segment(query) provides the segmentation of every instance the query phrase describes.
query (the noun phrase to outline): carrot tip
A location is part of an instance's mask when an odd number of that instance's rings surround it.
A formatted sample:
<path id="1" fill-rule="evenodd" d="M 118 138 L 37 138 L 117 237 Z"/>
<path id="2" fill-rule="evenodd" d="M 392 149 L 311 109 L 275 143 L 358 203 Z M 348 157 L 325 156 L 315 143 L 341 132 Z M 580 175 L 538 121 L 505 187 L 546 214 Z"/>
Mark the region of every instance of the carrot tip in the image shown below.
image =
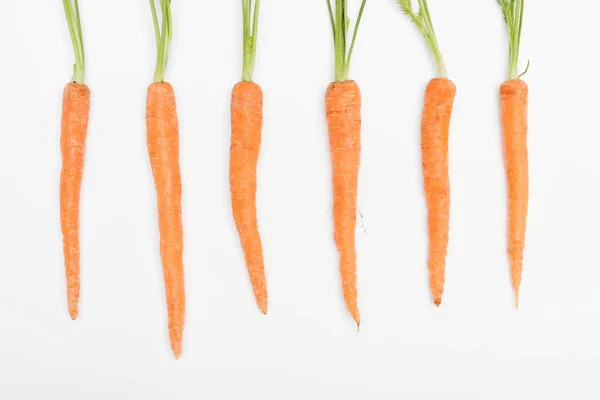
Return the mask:
<path id="1" fill-rule="evenodd" d="M 173 354 L 174 354 L 176 360 L 179 360 L 180 356 L 181 356 L 182 350 L 180 349 L 176 350 L 173 350 Z"/>
<path id="2" fill-rule="evenodd" d="M 259 305 L 260 310 L 264 316 L 265 315 L 267 314 L 267 304 L 261 304 L 263 305 Z"/>
<path id="3" fill-rule="evenodd" d="M 76 319 L 78 315 L 78 310 L 76 309 L 70 309 L 69 312 L 70 316 L 73 321 L 76 320 Z"/>
<path id="4" fill-rule="evenodd" d="M 361 332 L 360 331 L 360 322 L 358 322 L 357 325 L 357 333 Z"/>

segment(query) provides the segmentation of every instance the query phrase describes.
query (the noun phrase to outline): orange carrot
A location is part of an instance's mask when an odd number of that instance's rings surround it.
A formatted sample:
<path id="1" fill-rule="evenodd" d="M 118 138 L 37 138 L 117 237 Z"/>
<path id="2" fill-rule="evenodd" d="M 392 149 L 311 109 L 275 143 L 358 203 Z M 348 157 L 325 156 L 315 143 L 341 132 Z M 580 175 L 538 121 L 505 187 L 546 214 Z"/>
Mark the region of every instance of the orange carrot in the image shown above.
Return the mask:
<path id="1" fill-rule="evenodd" d="M 68 309 L 71 317 L 74 321 L 78 314 L 78 303 L 80 291 L 79 234 L 79 209 L 80 191 L 83 172 L 85 145 L 90 104 L 90 91 L 87 86 L 73 82 L 66 85 L 63 97 L 61 132 L 61 141 L 62 165 L 60 181 L 60 200 L 61 228 L 63 236 L 63 246 L 67 285 L 67 291 Z"/>
<path id="2" fill-rule="evenodd" d="M 430 81 L 426 90 L 422 121 L 422 157 L 425 191 L 428 209 L 429 241 L 429 259 L 428 264 L 430 276 L 430 287 L 434 302 L 437 306 L 441 304 L 445 280 L 446 257 L 449 233 L 450 191 L 448 165 L 448 150 L 449 128 L 456 88 L 453 82 L 445 78 L 435 78 Z"/>
<path id="3" fill-rule="evenodd" d="M 361 147 L 361 95 L 358 85 L 353 81 L 330 83 L 326 93 L 326 112 L 328 127 L 332 166 L 333 188 L 334 239 L 340 255 L 340 270 L 344 297 L 348 310 L 359 327 L 360 315 L 358 307 L 355 235 L 357 204 L 358 178 Z"/>
<path id="4" fill-rule="evenodd" d="M 73 81 L 65 86 L 63 97 L 61 127 L 61 147 L 62 165 L 60 177 L 60 219 L 63 238 L 63 247 L 66 278 L 68 309 L 71 319 L 76 320 L 78 313 L 78 304 L 80 292 L 80 263 L 79 240 L 79 210 L 80 194 L 84 163 L 85 144 L 90 106 L 90 90 L 84 83 L 85 57 L 79 11 L 78 0 L 63 0 L 64 9 L 75 55 L 75 62 L 73 70 Z"/>
<path id="5" fill-rule="evenodd" d="M 505 163 L 507 178 L 508 200 L 508 252 L 510 264 L 512 285 L 516 296 L 516 302 L 517 308 L 523 265 L 523 257 L 525 241 L 526 221 L 528 211 L 529 181 L 527 138 L 528 85 L 519 79 L 505 81 L 501 86 L 500 91 L 501 115 Z"/>
<path id="6" fill-rule="evenodd" d="M 168 324 L 171 346 L 176 358 L 180 356 L 182 349 L 182 339 L 185 311 L 184 273 L 182 256 L 183 250 L 183 234 L 181 210 L 182 188 L 179 163 L 179 138 L 175 96 L 172 86 L 167 83 L 156 83 L 149 86 L 147 97 L 147 138 L 148 150 L 157 193 L 157 204 L 159 220 L 160 242 L 160 249 L 165 285 L 168 316 Z"/>
<path id="7" fill-rule="evenodd" d="M 361 95 L 358 85 L 349 78 L 349 70 L 356 38 L 367 0 L 361 2 L 349 47 L 348 42 L 350 21 L 348 17 L 348 0 L 336 0 L 333 7 L 331 1 L 327 0 L 328 8 L 334 43 L 335 67 L 335 81 L 328 86 L 325 99 L 332 167 L 334 239 L 340 256 L 339 264 L 343 293 L 347 309 L 360 329 L 360 316 L 358 304 L 357 275 L 357 266 L 355 242 L 355 236 L 359 171 L 361 147 Z"/>
<path id="8" fill-rule="evenodd" d="M 232 91 L 231 108 L 230 184 L 232 211 L 245 257 L 246 264 L 257 305 L 263 314 L 267 314 L 268 304 L 268 295 L 264 265 L 262 244 L 258 228 L 256 204 L 257 174 L 257 166 L 260 149 L 263 119 L 263 95 L 261 87 L 252 81 L 255 62 L 260 0 L 242 0 L 243 38 L 243 58 L 242 81 L 235 85 Z"/>
<path id="9" fill-rule="evenodd" d="M 257 175 L 257 165 L 261 143 L 263 95 L 260 86 L 252 82 L 240 82 L 233 87 L 231 103 L 231 125 L 230 170 L 230 186 L 233 216 L 240 238 L 246 261 L 247 267 L 256 301 L 263 314 L 267 314 L 268 298 L 263 257 L 263 250 L 257 224 L 256 199 Z"/>
<path id="10" fill-rule="evenodd" d="M 422 158 L 424 181 L 424 186 L 428 211 L 428 223 L 429 245 L 428 266 L 430 278 L 430 288 L 434 304 L 438 307 L 441 303 L 444 290 L 447 251 L 449 236 L 450 198 L 450 189 L 448 165 L 448 151 L 449 127 L 456 90 L 454 83 L 448 79 L 445 64 L 438 45 L 428 5 L 426 0 L 419 0 L 419 12 L 414 12 L 411 0 L 399 0 L 399 4 L 402 10 L 414 22 L 425 38 L 435 59 L 439 77 L 431 80 L 426 89 L 421 128 L 422 142 Z"/>
<path id="11" fill-rule="evenodd" d="M 164 76 L 167 64 L 172 22 L 171 17 L 170 0 L 160 0 L 162 16 L 162 31 L 159 27 L 154 0 L 150 1 L 157 42 L 157 65 L 154 77 L 154 83 L 148 87 L 146 109 L 147 141 L 149 156 L 157 194 L 158 221 L 160 236 L 160 251 L 163 270 L 168 316 L 168 326 L 171 348 L 176 359 L 181 356 L 185 314 L 185 297 L 183 255 L 183 236 L 181 199 L 182 193 L 179 159 L 179 130 L 175 96 L 173 88 L 169 83 L 164 82 Z"/>
<path id="12" fill-rule="evenodd" d="M 515 295 L 516 308 L 519 308 L 519 293 L 522 276 L 527 213 L 528 213 L 529 181 L 527 136 L 528 85 L 519 78 L 528 71 L 529 63 L 522 74 L 518 74 L 518 64 L 521 34 L 524 11 L 524 0 L 498 0 L 508 29 L 509 43 L 509 78 L 500 86 L 500 97 L 501 117 L 505 164 L 507 179 L 508 203 L 508 255 L 510 266 L 512 284 Z"/>

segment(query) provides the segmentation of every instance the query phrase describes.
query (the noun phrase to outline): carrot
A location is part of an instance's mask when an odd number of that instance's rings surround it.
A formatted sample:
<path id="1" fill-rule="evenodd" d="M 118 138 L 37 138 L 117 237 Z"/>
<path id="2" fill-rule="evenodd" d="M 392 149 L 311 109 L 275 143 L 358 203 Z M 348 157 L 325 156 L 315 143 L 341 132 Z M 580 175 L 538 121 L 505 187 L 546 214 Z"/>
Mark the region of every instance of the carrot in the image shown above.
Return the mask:
<path id="1" fill-rule="evenodd" d="M 64 90 L 63 97 L 61 125 L 61 145 L 62 165 L 60 179 L 60 216 L 66 277 L 68 310 L 72 320 L 76 320 L 78 313 L 78 304 L 80 292 L 80 262 L 79 239 L 79 212 L 80 192 L 83 173 L 85 146 L 90 105 L 90 90 L 84 83 L 84 52 L 78 4 L 77 0 L 63 0 L 65 12 L 76 58 L 74 66 L 73 81 L 67 84 Z"/>
<path id="2" fill-rule="evenodd" d="M 268 296 L 264 266 L 262 245 L 257 222 L 256 199 L 257 175 L 257 166 L 260 149 L 263 114 L 263 94 L 260 86 L 252 82 L 252 78 L 255 60 L 258 20 L 260 0 L 255 0 L 252 8 L 252 0 L 242 0 L 243 20 L 243 62 L 242 81 L 236 84 L 232 90 L 231 107 L 230 185 L 233 217 L 238 231 L 245 258 L 246 264 L 257 305 L 263 314 L 267 314 L 268 302 Z M 249 27 L 252 19 L 252 29 Z"/>
<path id="3" fill-rule="evenodd" d="M 447 78 L 446 68 L 438 45 L 429 10 L 427 0 L 419 0 L 419 12 L 414 11 L 410 0 L 399 0 L 399 4 L 404 13 L 410 17 L 424 36 L 437 63 L 438 77 L 431 80 L 426 88 L 421 127 L 422 153 L 422 159 L 425 193 L 428 211 L 428 223 L 429 245 L 428 265 L 430 278 L 430 288 L 434 304 L 438 306 L 441 304 L 445 281 L 446 260 L 449 235 L 450 197 L 450 189 L 448 163 L 448 151 L 449 127 L 456 90 L 455 84 Z"/>
<path id="4" fill-rule="evenodd" d="M 168 317 L 168 326 L 171 348 L 177 360 L 181 356 L 185 313 L 185 296 L 183 258 L 183 235 L 181 201 L 182 189 L 179 161 L 179 132 L 175 96 L 172 86 L 164 81 L 169 45 L 171 38 L 171 19 L 170 0 L 160 0 L 162 15 L 162 31 L 158 26 L 158 20 L 154 0 L 150 0 L 157 40 L 158 60 L 153 82 L 148 89 L 146 110 L 147 142 L 150 161 L 157 193 L 157 205 L 159 221 L 160 243 L 160 251 L 163 269 Z"/>
<path id="5" fill-rule="evenodd" d="M 507 179 L 508 203 L 508 255 L 510 266 L 512 284 L 515 295 L 516 309 L 519 305 L 519 292 L 521 283 L 523 266 L 523 256 L 525 244 L 526 221 L 528 210 L 529 184 L 527 133 L 528 85 L 519 78 L 527 72 L 529 64 L 522 74 L 518 74 L 518 60 L 524 8 L 524 0 L 497 0 L 502 9 L 509 35 L 509 79 L 500 86 L 500 97 L 501 117 L 505 164 Z"/>
<path id="6" fill-rule="evenodd" d="M 357 275 L 357 266 L 355 241 L 358 183 L 361 147 L 361 95 L 357 83 L 348 79 L 350 64 L 358 30 L 366 2 L 363 0 L 357 18 L 350 47 L 347 52 L 347 34 L 349 25 L 347 0 L 336 0 L 334 13 L 330 0 L 327 4 L 333 33 L 335 56 L 335 81 L 330 84 L 326 92 L 325 102 L 332 166 L 333 206 L 334 238 L 340 257 L 340 271 L 343 293 L 347 309 L 359 328 L 360 326 L 360 316 L 358 304 Z"/>

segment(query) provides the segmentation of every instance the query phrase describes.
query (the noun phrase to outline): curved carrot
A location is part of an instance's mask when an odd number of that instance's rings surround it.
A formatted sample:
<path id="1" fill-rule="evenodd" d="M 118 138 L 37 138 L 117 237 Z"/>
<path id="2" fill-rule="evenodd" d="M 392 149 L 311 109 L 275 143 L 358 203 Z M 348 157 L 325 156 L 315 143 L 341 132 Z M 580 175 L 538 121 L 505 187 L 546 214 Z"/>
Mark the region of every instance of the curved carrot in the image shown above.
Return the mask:
<path id="1" fill-rule="evenodd" d="M 257 164 L 260 150 L 263 115 L 263 94 L 260 86 L 252 82 L 240 82 L 232 89 L 231 112 L 230 183 L 232 211 L 244 253 L 248 271 L 257 304 L 263 314 L 267 314 L 268 302 L 268 296 L 264 266 L 262 244 L 257 224 L 256 201 L 257 173 Z"/>
<path id="2" fill-rule="evenodd" d="M 358 85 L 353 81 L 330 83 L 326 93 L 326 113 L 328 125 L 330 147 L 333 170 L 333 201 L 334 237 L 340 256 L 340 270 L 344 297 L 348 310 L 359 327 L 360 315 L 358 306 L 355 237 L 357 202 L 358 178 L 361 147 L 361 95 Z"/>
<path id="3" fill-rule="evenodd" d="M 515 292 L 517 308 L 523 265 L 523 255 L 525 243 L 526 220 L 528 211 L 529 179 L 527 140 L 527 125 L 528 87 L 526 83 L 519 79 L 505 81 L 501 86 L 500 92 L 501 116 L 505 163 L 507 178 L 508 200 L 508 252 L 510 264 L 512 285 Z"/>
<path id="4" fill-rule="evenodd" d="M 61 143 L 62 165 L 60 180 L 60 209 L 65 269 L 66 273 L 68 309 L 71 317 L 74 321 L 78 314 L 78 303 L 80 291 L 79 226 L 79 203 L 84 161 L 85 145 L 90 105 L 90 91 L 87 86 L 73 82 L 66 85 L 63 96 L 61 131 Z"/>
<path id="5" fill-rule="evenodd" d="M 430 287 L 434 302 L 438 307 L 441 303 L 444 287 L 447 249 L 449 233 L 450 191 L 448 165 L 448 148 L 449 128 L 456 88 L 453 82 L 445 78 L 436 78 L 431 80 L 426 89 L 425 99 L 422 120 L 422 158 L 424 178 L 424 185 L 428 209 L 429 249 L 429 259 L 428 264 L 430 276 Z"/>
<path id="6" fill-rule="evenodd" d="M 180 356 L 182 349 L 182 340 L 185 312 L 185 300 L 184 275 L 182 255 L 183 251 L 183 234 L 181 210 L 181 202 L 182 188 L 179 163 L 179 138 L 175 96 L 172 86 L 168 83 L 155 83 L 149 86 L 147 96 L 147 145 L 157 193 L 157 204 L 159 220 L 160 242 L 160 249 L 165 285 L 168 316 L 168 324 L 171 346 L 176 358 Z"/>

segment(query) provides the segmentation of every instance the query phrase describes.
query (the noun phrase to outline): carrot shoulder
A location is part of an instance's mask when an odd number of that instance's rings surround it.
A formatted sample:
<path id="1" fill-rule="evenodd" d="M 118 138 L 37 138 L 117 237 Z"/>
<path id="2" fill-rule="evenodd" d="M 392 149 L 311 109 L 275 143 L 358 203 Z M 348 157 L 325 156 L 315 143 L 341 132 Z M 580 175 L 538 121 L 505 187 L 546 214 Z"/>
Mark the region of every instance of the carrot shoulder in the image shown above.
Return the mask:
<path id="1" fill-rule="evenodd" d="M 84 165 L 85 142 L 86 138 L 90 105 L 90 89 L 85 85 L 72 82 L 66 85 L 63 96 L 61 131 L 61 143 L 62 165 L 60 180 L 60 206 L 61 228 L 63 236 L 63 246 L 67 288 L 67 297 L 69 314 L 73 320 L 78 316 L 78 303 L 80 291 L 79 213 L 80 192 Z"/>
<path id="2" fill-rule="evenodd" d="M 157 205 L 159 221 L 160 243 L 160 251 L 163 269 L 168 316 L 168 325 L 171 347 L 176 358 L 180 356 L 182 349 L 182 341 L 185 313 L 185 290 L 184 286 L 182 214 L 181 206 L 182 188 L 179 161 L 179 132 L 175 96 L 172 86 L 168 83 L 155 83 L 149 86 L 147 97 L 147 143 L 157 194 Z"/>
<path id="3" fill-rule="evenodd" d="M 426 89 L 422 120 L 422 159 L 425 191 L 428 211 L 429 249 L 428 265 L 430 276 L 430 287 L 434 303 L 440 306 L 444 289 L 446 260 L 449 233 L 450 191 L 448 165 L 448 150 L 449 128 L 456 88 L 453 82 L 445 78 L 435 78 L 430 81 Z"/>
<path id="4" fill-rule="evenodd" d="M 264 265 L 262 245 L 257 223 L 256 197 L 257 181 L 257 166 L 261 143 L 261 137 L 263 117 L 263 94 L 260 86 L 252 82 L 240 82 L 232 89 L 231 110 L 230 182 L 232 209 L 233 215 L 244 253 L 247 267 L 256 302 L 263 314 L 267 314 L 268 302 L 268 296 Z"/>
<path id="5" fill-rule="evenodd" d="M 513 79 L 502 83 L 500 91 L 501 117 L 508 196 L 508 253 L 510 264 L 512 285 L 515 292 L 517 308 L 523 267 L 523 255 L 525 244 L 526 221 L 528 210 L 529 186 L 529 178 L 527 138 L 528 85 L 520 79 Z"/>
<path id="6" fill-rule="evenodd" d="M 344 297 L 348 310 L 357 324 L 360 325 L 360 315 L 358 306 L 357 283 L 357 270 L 355 240 L 355 235 L 357 204 L 358 178 L 361 148 L 361 95 L 358 85 L 353 81 L 343 81 L 330 84 L 326 93 L 326 114 L 328 125 L 330 149 L 332 162 L 334 238 L 340 257 L 340 272 Z"/>

